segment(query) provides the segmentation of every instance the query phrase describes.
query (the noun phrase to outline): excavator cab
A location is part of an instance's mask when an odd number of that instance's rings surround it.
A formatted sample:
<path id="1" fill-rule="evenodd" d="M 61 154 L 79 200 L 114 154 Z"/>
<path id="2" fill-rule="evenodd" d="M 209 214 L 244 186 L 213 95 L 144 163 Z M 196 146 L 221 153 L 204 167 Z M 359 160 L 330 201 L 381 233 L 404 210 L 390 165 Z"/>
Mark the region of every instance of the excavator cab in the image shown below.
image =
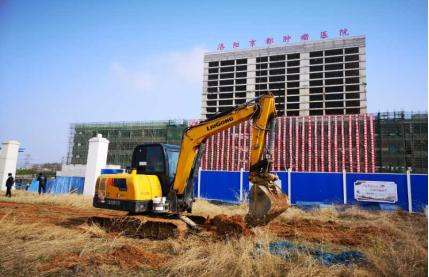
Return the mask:
<path id="1" fill-rule="evenodd" d="M 159 179 L 161 186 L 163 196 L 166 196 L 170 190 L 171 184 L 176 173 L 177 164 L 179 155 L 180 147 L 176 145 L 155 143 L 157 144 L 146 144 L 138 145 L 133 152 L 131 168 L 136 170 L 137 174 L 156 175 Z"/>

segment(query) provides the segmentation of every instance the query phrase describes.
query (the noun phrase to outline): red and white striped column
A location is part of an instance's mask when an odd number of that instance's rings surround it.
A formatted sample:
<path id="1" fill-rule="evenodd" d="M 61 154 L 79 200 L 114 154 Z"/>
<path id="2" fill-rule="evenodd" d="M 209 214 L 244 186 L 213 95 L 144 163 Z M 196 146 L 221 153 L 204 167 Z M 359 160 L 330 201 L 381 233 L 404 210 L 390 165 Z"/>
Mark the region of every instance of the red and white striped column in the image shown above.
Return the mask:
<path id="1" fill-rule="evenodd" d="M 357 172 L 361 172 L 360 161 L 360 138 L 359 121 L 359 115 L 356 114 L 355 117 L 355 126 L 356 144 L 356 154 L 357 168 Z"/>
<path id="2" fill-rule="evenodd" d="M 328 135 L 328 143 L 327 148 L 328 154 L 327 152 L 328 164 L 328 172 L 331 172 L 331 140 L 331 122 L 329 114 L 327 117 L 328 123 L 328 131 L 327 129 Z"/>
<path id="3" fill-rule="evenodd" d="M 232 166 L 232 170 L 235 171 L 237 170 L 236 151 L 235 141 L 236 139 L 236 130 L 235 126 L 233 127 L 232 128 L 232 143 L 231 150 L 232 148 L 231 158 Z"/>
<path id="4" fill-rule="evenodd" d="M 301 171 L 305 171 L 305 117 L 302 117 L 302 121 L 301 126 L 302 124 L 301 133 Z"/>
<path id="5" fill-rule="evenodd" d="M 338 122 L 338 118 L 336 114 L 334 117 L 334 172 L 338 172 Z"/>
<path id="6" fill-rule="evenodd" d="M 364 172 L 367 173 L 368 173 L 368 139 L 367 122 L 367 115 L 365 114 L 363 115 L 364 121 Z"/>
<path id="7" fill-rule="evenodd" d="M 353 149 L 352 132 L 352 126 L 353 124 L 352 115 L 349 115 L 348 118 L 348 126 L 349 150 L 349 172 L 353 172 Z"/>
<path id="8" fill-rule="evenodd" d="M 291 116 L 289 119 L 289 168 L 290 166 L 291 170 L 294 170 L 293 155 L 292 137 L 293 125 L 293 119 Z"/>
<path id="9" fill-rule="evenodd" d="M 281 122 L 282 122 L 281 118 L 277 118 L 277 148 L 276 167 L 277 171 L 280 171 L 281 153 L 281 130 L 282 130 L 281 126 Z"/>
<path id="10" fill-rule="evenodd" d="M 282 153 L 283 155 L 282 157 L 283 167 L 285 171 L 287 167 L 287 158 L 286 140 L 287 121 L 287 119 L 285 115 L 282 119 L 283 123 L 282 122 L 283 127 L 282 138 Z"/>
<path id="11" fill-rule="evenodd" d="M 341 146 L 342 164 L 342 171 L 344 171 L 346 170 L 345 157 L 346 152 L 345 145 L 345 138 L 344 121 L 344 115 L 341 115 Z"/>
<path id="12" fill-rule="evenodd" d="M 315 162 L 314 171 L 318 172 L 319 171 L 318 164 L 318 118 L 317 115 L 314 119 L 314 146 Z"/>
<path id="13" fill-rule="evenodd" d="M 231 171 L 230 156 L 231 150 L 230 152 L 231 138 L 231 130 L 229 127 L 227 130 L 227 138 L 226 155 L 226 169 L 227 171 Z"/>
<path id="14" fill-rule="evenodd" d="M 311 172 L 312 170 L 312 129 L 311 131 L 312 127 L 311 116 L 308 116 L 308 171 Z"/>
<path id="15" fill-rule="evenodd" d="M 325 134 L 324 136 L 325 130 L 325 126 L 324 122 L 326 117 L 324 116 L 322 116 L 321 119 L 322 119 L 321 124 L 321 172 L 325 172 Z"/>
<path id="16" fill-rule="evenodd" d="M 247 147 L 247 141 L 248 139 L 251 146 L 251 137 L 249 138 L 247 131 L 247 126 L 248 122 L 244 122 L 243 135 L 244 140 L 243 143 L 243 151 L 242 164 L 242 168 L 246 170 L 247 170 L 247 165 L 246 167 L 247 161 L 246 157 Z"/>
<path id="17" fill-rule="evenodd" d="M 295 161 L 296 171 L 299 171 L 299 119 L 297 115 L 295 118 Z"/>
<path id="18" fill-rule="evenodd" d="M 372 112 L 370 115 L 370 134 L 371 152 L 371 167 L 372 173 L 375 173 L 375 166 L 376 168 L 375 161 L 375 154 L 374 137 L 374 118 Z"/>

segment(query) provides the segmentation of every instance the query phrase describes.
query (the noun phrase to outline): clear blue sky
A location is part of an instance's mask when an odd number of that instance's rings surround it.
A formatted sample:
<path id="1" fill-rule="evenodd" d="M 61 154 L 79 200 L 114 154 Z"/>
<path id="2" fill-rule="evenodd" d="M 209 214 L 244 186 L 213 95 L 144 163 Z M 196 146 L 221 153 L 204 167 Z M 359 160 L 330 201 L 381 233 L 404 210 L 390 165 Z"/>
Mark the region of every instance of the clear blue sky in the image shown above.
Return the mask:
<path id="1" fill-rule="evenodd" d="M 220 41 L 230 49 L 233 41 L 239 41 L 243 49 L 251 38 L 257 40 L 257 45 L 262 46 L 265 38 L 273 37 L 276 44 L 281 44 L 282 35 L 290 34 L 293 41 L 298 41 L 301 34 L 308 33 L 311 40 L 318 39 L 321 31 L 328 31 L 330 38 L 337 37 L 339 28 L 348 28 L 350 35 L 367 35 L 367 73 L 368 107 L 370 112 L 400 110 L 427 111 L 427 9 L 427 2 L 422 0 L 352 1 L 219 1 L 94 1 L 45 1 L 0 0 L 0 140 L 17 139 L 36 162 L 59 162 L 66 152 L 69 124 L 75 122 L 156 120 L 182 118 L 198 118 L 200 114 L 202 83 L 202 54 L 207 51 L 214 51 Z"/>

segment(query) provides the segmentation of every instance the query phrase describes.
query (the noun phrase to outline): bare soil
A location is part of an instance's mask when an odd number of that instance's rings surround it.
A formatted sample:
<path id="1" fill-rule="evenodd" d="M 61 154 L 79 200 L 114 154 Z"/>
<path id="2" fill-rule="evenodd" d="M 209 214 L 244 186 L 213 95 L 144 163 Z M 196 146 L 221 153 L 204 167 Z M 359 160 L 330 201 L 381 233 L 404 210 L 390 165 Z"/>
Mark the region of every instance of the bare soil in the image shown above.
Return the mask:
<path id="1" fill-rule="evenodd" d="M 382 235 L 387 237 L 391 236 L 390 231 L 372 226 L 352 226 L 349 224 L 341 223 L 330 220 L 324 221 L 313 219 L 294 219 L 287 222 L 273 222 L 268 225 L 269 230 L 280 238 L 288 239 L 293 238 L 298 238 L 316 242 L 330 242 L 336 244 L 347 246 L 366 246 L 371 242 L 370 238 Z"/>
<path id="2" fill-rule="evenodd" d="M 98 254 L 92 257 L 75 255 L 57 256 L 37 268 L 39 271 L 45 273 L 58 271 L 63 268 L 84 267 L 90 265 L 115 265 L 124 270 L 131 270 L 143 265 L 153 268 L 159 268 L 169 259 L 169 255 L 153 253 L 131 246 L 125 245 L 108 253 Z"/>
<path id="3" fill-rule="evenodd" d="M 308 213 L 296 210 L 285 214 L 264 227 L 250 228 L 246 225 L 243 213 L 210 214 L 199 233 L 192 232 L 185 237 L 171 237 L 165 240 L 153 240 L 136 238 L 120 228 L 106 230 L 92 224 L 92 218 L 110 218 L 125 217 L 127 213 L 93 208 L 83 208 L 54 204 L 6 202 L 0 201 L 0 235 L 6 236 L 16 244 L 5 248 L 10 243 L 0 240 L 0 247 L 4 247 L 0 255 L 0 275 L 30 275 L 37 274 L 82 275 L 172 275 L 186 275 L 211 276 L 210 263 L 224 263 L 223 274 L 240 276 L 248 275 L 249 266 L 260 273 L 254 275 L 281 276 L 287 269 L 291 276 L 312 275 L 360 275 L 369 276 L 390 275 L 405 276 L 420 275 L 427 270 L 427 217 L 420 215 L 410 215 L 404 212 L 385 214 L 362 212 L 339 213 L 331 211 Z M 279 262 L 271 257 L 260 257 L 264 263 L 257 266 L 251 251 L 254 247 L 254 242 L 261 239 L 261 235 L 269 239 L 280 239 L 322 245 L 328 245 L 342 249 L 355 249 L 363 251 L 373 261 L 364 268 L 357 267 L 349 268 L 337 267 L 330 270 L 322 266 L 315 265 L 311 258 L 298 256 L 296 260 Z M 240 260 L 248 262 L 234 270 L 228 263 L 239 264 Z M 78 235 L 82 235 L 71 245 L 75 248 L 69 250 L 67 244 Z M 22 231 L 18 226 L 28 226 L 29 231 Z M 199 264 L 206 267 L 205 271 L 200 271 Z M 49 230 L 53 230 L 53 235 L 45 235 Z M 43 245 L 36 250 L 35 244 Z M 80 247 L 79 240 L 86 244 Z M 194 263 L 187 257 L 194 257 Z M 21 259 L 27 263 L 15 262 Z M 52 251 L 56 247 L 62 251 Z M 225 258 L 226 252 L 231 258 Z M 225 206 L 225 211 L 231 209 Z M 230 260 L 237 258 L 235 262 Z"/>
<path id="4" fill-rule="evenodd" d="M 19 223 L 40 223 L 62 226 L 66 228 L 73 228 L 82 224 L 92 217 L 97 216 L 103 217 L 124 216 L 128 213 L 118 211 L 114 211 L 91 208 L 92 209 L 85 209 L 47 204 L 34 204 L 10 202 L 0 202 L 0 218 L 6 215 L 11 216 Z"/>
<path id="5" fill-rule="evenodd" d="M 347 246 L 367 246 L 371 238 L 381 236 L 387 238 L 393 236 L 390 231 L 382 228 L 369 225 L 358 225 L 358 226 L 331 220 L 325 221 L 305 218 L 299 219 L 295 218 L 285 222 L 283 221 L 273 221 L 266 226 L 267 230 L 279 238 L 286 239 L 296 238 L 316 242 L 330 242 L 336 244 Z M 66 228 L 79 229 L 81 225 L 92 221 L 93 218 L 127 218 L 126 213 L 118 211 L 103 210 L 94 208 L 88 209 L 84 209 L 43 204 L 31 204 L 4 202 L 0 202 L 0 218 L 6 215 L 12 216 L 17 223 L 37 223 L 47 225 L 54 225 Z M 208 219 L 203 228 L 219 238 L 238 238 L 242 236 L 255 236 L 254 232 L 246 224 L 243 216 L 239 215 L 230 215 L 220 214 Z M 399 220 L 403 222 L 405 220 L 414 220 L 407 213 L 398 213 Z M 116 235 L 121 232 L 119 224 L 113 225 L 108 231 Z M 174 220 L 156 219 L 156 221 L 168 223 Z M 184 232 L 184 224 L 180 224 L 180 232 Z M 124 232 L 123 235 L 132 235 L 131 232 Z M 141 216 L 140 221 L 146 221 L 145 217 Z M 161 236 L 160 239 L 165 239 L 167 236 Z"/>
<path id="6" fill-rule="evenodd" d="M 217 235 L 221 238 L 227 239 L 228 238 L 237 238 L 243 236 L 254 236 L 254 232 L 247 226 L 243 217 L 239 215 L 226 216 L 225 214 L 221 214 L 216 216 L 211 220 L 208 221 L 206 225 L 215 227 L 208 230 L 214 230 Z"/>

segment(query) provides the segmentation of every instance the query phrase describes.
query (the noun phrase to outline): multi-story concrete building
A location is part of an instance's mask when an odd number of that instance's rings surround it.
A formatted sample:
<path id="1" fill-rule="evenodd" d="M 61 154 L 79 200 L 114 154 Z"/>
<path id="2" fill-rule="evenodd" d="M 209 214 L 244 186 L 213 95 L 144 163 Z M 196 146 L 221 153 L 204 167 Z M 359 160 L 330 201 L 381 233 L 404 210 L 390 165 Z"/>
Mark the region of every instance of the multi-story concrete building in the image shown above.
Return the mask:
<path id="1" fill-rule="evenodd" d="M 201 115 L 205 118 L 254 98 L 267 91 L 271 91 L 276 97 L 276 107 L 280 115 L 300 116 L 311 115 L 350 114 L 361 114 L 366 112 L 366 73 L 365 36 L 355 36 L 304 42 L 284 45 L 253 48 L 242 50 L 222 51 L 206 53 L 204 57 L 204 78 Z"/>

